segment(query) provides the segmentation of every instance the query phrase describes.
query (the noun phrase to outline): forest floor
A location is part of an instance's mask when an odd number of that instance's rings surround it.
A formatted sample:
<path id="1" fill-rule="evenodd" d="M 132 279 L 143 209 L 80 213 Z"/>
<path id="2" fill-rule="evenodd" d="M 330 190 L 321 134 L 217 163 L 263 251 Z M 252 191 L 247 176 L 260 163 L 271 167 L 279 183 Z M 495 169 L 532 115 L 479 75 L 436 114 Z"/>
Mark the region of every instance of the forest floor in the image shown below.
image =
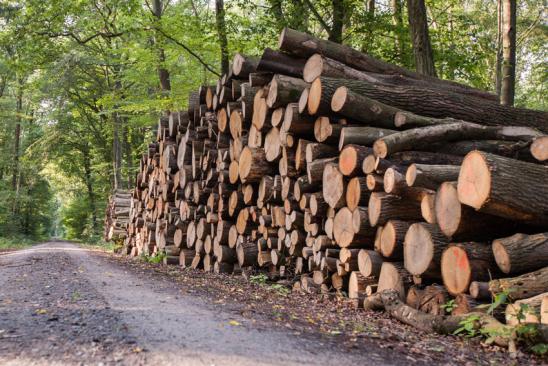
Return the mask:
<path id="1" fill-rule="evenodd" d="M 354 309 L 342 299 L 291 293 L 280 287 L 249 282 L 241 277 L 210 274 L 154 264 L 64 242 L 49 242 L 27 249 L 0 253 L 0 364 L 7 365 L 297 365 L 423 365 L 488 365 L 541 364 L 540 360 L 519 352 L 514 359 L 504 350 L 484 345 L 477 340 L 424 334 L 391 319 L 383 314 Z"/>

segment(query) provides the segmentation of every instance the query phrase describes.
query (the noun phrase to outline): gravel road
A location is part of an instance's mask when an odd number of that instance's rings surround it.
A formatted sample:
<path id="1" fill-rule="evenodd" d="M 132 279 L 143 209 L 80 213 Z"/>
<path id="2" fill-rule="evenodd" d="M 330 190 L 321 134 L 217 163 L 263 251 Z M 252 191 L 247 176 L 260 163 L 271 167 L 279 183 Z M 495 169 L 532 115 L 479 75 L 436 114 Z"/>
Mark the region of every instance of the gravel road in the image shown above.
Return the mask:
<path id="1" fill-rule="evenodd" d="M 199 296 L 181 292 L 180 284 L 152 276 L 138 277 L 128 269 L 105 259 L 105 255 L 65 242 L 50 242 L 27 249 L 0 255 L 0 365 L 185 365 L 300 365 L 401 365 L 410 363 L 407 357 L 385 348 L 369 347 L 365 350 L 352 351 L 315 337 L 283 328 L 273 329 L 258 319 L 243 317 L 236 311 L 226 310 Z"/>

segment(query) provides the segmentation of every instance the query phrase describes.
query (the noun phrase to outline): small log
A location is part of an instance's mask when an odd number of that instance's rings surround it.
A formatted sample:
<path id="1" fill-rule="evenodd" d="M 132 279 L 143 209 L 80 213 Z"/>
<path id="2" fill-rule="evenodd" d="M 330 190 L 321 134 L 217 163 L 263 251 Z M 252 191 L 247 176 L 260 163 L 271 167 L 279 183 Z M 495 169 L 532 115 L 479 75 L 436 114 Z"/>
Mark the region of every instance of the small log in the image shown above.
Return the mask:
<path id="1" fill-rule="evenodd" d="M 377 283 L 376 278 L 372 277 L 364 277 L 359 271 L 354 271 L 350 273 L 348 285 L 348 297 L 351 299 L 363 299 L 365 296 L 365 290 L 368 285 L 372 285 Z"/>
<path id="2" fill-rule="evenodd" d="M 548 293 L 543 293 L 532 297 L 519 300 L 506 306 L 505 315 L 506 324 L 514 326 L 526 323 L 541 323 L 541 305 L 545 298 L 548 298 Z"/>
<path id="3" fill-rule="evenodd" d="M 383 262 L 381 255 L 376 251 L 364 249 L 360 249 L 358 256 L 358 267 L 361 274 L 365 277 L 379 277 L 380 273 Z"/>
<path id="4" fill-rule="evenodd" d="M 395 290 L 398 294 L 400 299 L 404 300 L 408 289 L 412 284 L 412 276 L 407 272 L 402 263 L 398 262 L 384 262 L 382 265 L 379 277 L 377 291 L 381 292 L 385 290 Z"/>
<path id="5" fill-rule="evenodd" d="M 544 268 L 515 277 L 497 279 L 489 281 L 489 289 L 491 293 L 496 294 L 504 291 L 508 292 L 508 296 L 513 300 L 517 300 L 535 296 L 548 291 L 548 267 L 544 267 Z"/>
<path id="6" fill-rule="evenodd" d="M 403 260 L 403 246 L 406 233 L 411 223 L 406 221 L 396 220 L 389 220 L 383 227 L 380 238 L 380 246 L 381 254 L 385 257 L 395 261 L 399 261 Z"/>
<path id="7" fill-rule="evenodd" d="M 364 146 L 356 145 L 351 144 L 344 147 L 339 154 L 339 170 L 343 175 L 348 176 L 354 176 L 361 173 L 362 167 L 362 163 L 366 156 L 370 155 L 372 153 L 372 149 Z"/>
<path id="8" fill-rule="evenodd" d="M 543 136 L 536 138 L 531 145 L 530 150 L 532 156 L 539 161 L 543 162 L 547 160 L 548 160 L 548 136 Z"/>
<path id="9" fill-rule="evenodd" d="M 354 177 L 347 183 L 345 198 L 346 204 L 349 209 L 353 211 L 356 207 L 361 206 L 365 206 L 368 204 L 370 195 L 367 185 L 367 177 Z"/>
<path id="10" fill-rule="evenodd" d="M 416 221 L 421 219 L 420 204 L 416 202 L 402 198 L 398 196 L 387 194 L 383 192 L 373 192 L 371 194 L 368 206 L 369 220 L 372 226 L 381 225 L 385 224 L 390 219 L 399 219 L 409 221 Z"/>
<path id="11" fill-rule="evenodd" d="M 267 175 L 273 171 L 272 167 L 266 160 L 266 156 L 264 150 L 260 148 L 253 149 L 248 147 L 245 147 L 242 152 L 238 164 L 239 177 L 243 182 L 252 183 L 259 183 L 261 179 L 264 175 Z"/>
<path id="12" fill-rule="evenodd" d="M 331 163 L 333 164 L 326 164 L 323 171 L 322 176 L 322 191 L 323 197 L 326 203 L 331 207 L 336 209 L 344 206 L 345 202 L 345 182 L 342 175 L 337 166 L 338 165 Z"/>
<path id="13" fill-rule="evenodd" d="M 277 108 L 285 105 L 289 103 L 298 102 L 303 90 L 307 88 L 310 84 L 299 78 L 296 78 L 280 74 L 276 74 L 271 81 L 266 101 L 269 108 Z"/>
<path id="14" fill-rule="evenodd" d="M 455 181 L 458 179 L 458 175 L 461 167 L 452 165 L 437 165 L 411 164 L 406 171 L 405 178 L 407 185 L 411 187 L 414 186 L 432 189 L 437 189 L 441 183 L 448 181 Z"/>

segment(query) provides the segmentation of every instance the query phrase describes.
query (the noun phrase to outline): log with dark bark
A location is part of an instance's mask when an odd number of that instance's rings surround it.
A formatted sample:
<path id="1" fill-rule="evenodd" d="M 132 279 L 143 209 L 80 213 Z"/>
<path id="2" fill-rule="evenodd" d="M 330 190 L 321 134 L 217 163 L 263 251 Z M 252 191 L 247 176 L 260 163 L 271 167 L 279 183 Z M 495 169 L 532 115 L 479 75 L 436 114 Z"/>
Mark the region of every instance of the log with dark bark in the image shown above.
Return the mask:
<path id="1" fill-rule="evenodd" d="M 276 74 L 271 81 L 266 101 L 269 108 L 277 108 L 285 105 L 289 103 L 298 102 L 303 90 L 310 85 L 301 79 L 279 74 Z"/>
<path id="2" fill-rule="evenodd" d="M 548 225 L 548 200 L 541 197 L 548 197 L 548 167 L 477 151 L 473 151 L 464 158 L 458 180 L 458 197 L 461 202 L 480 211 L 514 220 L 532 224 Z"/>
<path id="3" fill-rule="evenodd" d="M 511 236 L 494 240 L 492 244 L 492 248 L 496 262 L 503 273 L 508 274 L 517 274 L 541 268 L 548 265 L 548 233 L 542 233 L 531 235 L 519 233 Z"/>
<path id="4" fill-rule="evenodd" d="M 407 168 L 405 175 L 406 182 L 409 187 L 414 186 L 432 189 L 437 189 L 441 183 L 448 181 L 455 181 L 458 179 L 458 175 L 460 171 L 460 166 L 448 165 L 437 165 L 413 164 Z"/>
<path id="5" fill-rule="evenodd" d="M 538 129 L 544 133 L 548 132 L 548 112 L 502 106 L 497 103 L 453 93 L 441 93 L 435 90 L 405 86 L 385 84 L 381 82 L 370 82 L 354 80 L 319 77 L 311 84 L 308 107 L 310 113 L 322 112 L 329 109 L 330 103 L 337 88 L 344 86 L 354 92 L 368 97 L 384 104 L 421 115 L 438 118 L 452 118 L 468 122 L 490 126 L 521 126 Z"/>
<path id="6" fill-rule="evenodd" d="M 382 74 L 397 75 L 403 75 L 409 78 L 426 81 L 438 85 L 439 88 L 445 89 L 459 93 L 467 93 L 475 97 L 494 101 L 498 100 L 497 96 L 485 91 L 473 88 L 451 81 L 436 78 L 420 74 L 398 66 L 377 59 L 346 46 L 330 41 L 319 39 L 308 34 L 304 33 L 285 27 L 280 36 L 278 45 L 281 50 L 302 57 L 310 57 L 315 54 L 319 54 L 359 70 Z M 321 75 L 322 64 L 313 68 L 321 70 L 315 72 L 316 75 Z"/>
<path id="7" fill-rule="evenodd" d="M 270 48 L 265 48 L 261 57 L 257 65 L 257 71 L 278 73 L 295 77 L 302 77 L 306 59 L 294 57 L 282 52 L 274 50 Z"/>
<path id="8" fill-rule="evenodd" d="M 390 219 L 396 219 L 416 221 L 421 219 L 420 203 L 409 200 L 407 200 L 395 195 L 391 195 L 383 192 L 373 192 L 370 197 L 368 208 L 369 220 L 372 226 L 381 225 L 385 224 Z"/>
<path id="9" fill-rule="evenodd" d="M 438 143 L 446 141 L 452 141 L 478 139 L 511 140 L 512 141 L 528 141 L 542 135 L 541 132 L 532 128 L 523 127 L 499 126 L 484 126 L 474 123 L 470 123 L 462 121 L 455 122 L 412 129 L 396 133 L 383 137 L 376 141 L 373 147 L 375 155 L 384 158 L 396 152 L 414 149 L 418 150 L 423 149 L 427 149 L 434 143 Z"/>
<path id="10" fill-rule="evenodd" d="M 489 291 L 493 294 L 497 294 L 503 292 L 507 292 L 510 299 L 515 300 L 523 299 L 541 294 L 548 291 L 548 267 L 542 267 L 544 268 L 518 276 L 509 278 L 504 278 L 492 280 L 488 282 Z"/>

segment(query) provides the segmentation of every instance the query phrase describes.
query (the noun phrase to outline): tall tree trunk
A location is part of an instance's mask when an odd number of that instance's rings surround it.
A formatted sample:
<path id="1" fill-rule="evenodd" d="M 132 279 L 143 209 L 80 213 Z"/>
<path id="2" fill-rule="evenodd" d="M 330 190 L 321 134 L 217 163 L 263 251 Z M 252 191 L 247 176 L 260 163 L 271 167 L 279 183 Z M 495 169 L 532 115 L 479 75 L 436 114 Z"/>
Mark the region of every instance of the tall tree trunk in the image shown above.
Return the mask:
<path id="1" fill-rule="evenodd" d="M 124 151 L 126 162 L 127 179 L 128 187 L 133 187 L 133 166 L 132 149 L 131 144 L 129 140 L 129 126 L 126 118 L 124 118 L 123 139 L 124 147 Z"/>
<path id="2" fill-rule="evenodd" d="M 411 38 L 412 40 L 416 71 L 422 74 L 433 76 L 437 76 L 435 68 L 432 49 L 429 36 L 426 8 L 424 0 L 407 0 L 408 14 Z"/>
<path id="3" fill-rule="evenodd" d="M 92 175 L 91 163 L 91 159 L 89 150 L 89 146 L 86 145 L 82 151 L 83 155 L 84 175 L 85 183 L 87 191 L 90 208 L 91 211 L 93 232 L 96 233 L 98 232 L 97 214 L 95 196 L 93 188 Z"/>
<path id="4" fill-rule="evenodd" d="M 221 55 L 221 65 L 222 73 L 224 74 L 228 73 L 229 67 L 229 61 L 228 46 L 225 16 L 224 4 L 224 0 L 215 0 L 216 20 L 216 25 L 220 47 Z"/>
<path id="5" fill-rule="evenodd" d="M 375 13 L 375 0 L 366 0 L 367 20 L 367 37 L 364 42 L 362 46 L 362 51 L 367 53 L 370 45 L 374 43 L 374 31 L 375 23 L 374 25 Z"/>
<path id="6" fill-rule="evenodd" d="M 113 115 L 113 160 L 114 180 L 113 189 L 115 190 L 120 189 L 124 187 L 121 170 L 122 164 L 122 145 L 120 141 L 120 136 L 122 128 L 122 123 L 119 115 L 116 111 Z"/>
<path id="7" fill-rule="evenodd" d="M 500 97 L 501 93 L 502 63 L 502 0 L 497 0 L 497 27 L 496 50 L 495 78 L 495 86 L 496 94 Z"/>
<path id="8" fill-rule="evenodd" d="M 343 27 L 344 23 L 345 9 L 344 0 L 332 0 L 332 5 L 333 17 L 331 31 L 328 39 L 333 42 L 342 43 Z"/>
<path id="9" fill-rule="evenodd" d="M 158 47 L 158 67 L 157 67 L 159 78 L 161 90 L 164 92 L 171 90 L 169 70 L 165 69 L 163 65 L 165 61 L 165 53 L 163 48 Z M 153 0 L 152 8 L 153 14 L 157 19 L 158 24 L 162 17 L 162 13 L 163 9 L 162 0 Z M 158 42 L 155 39 L 154 42 Z"/>
<path id="10" fill-rule="evenodd" d="M 502 23 L 503 31 L 502 35 L 503 55 L 501 90 L 500 98 L 503 105 L 514 105 L 515 83 L 516 44 L 516 0 L 502 0 Z"/>
<path id="11" fill-rule="evenodd" d="M 14 140 L 13 172 L 12 177 L 12 187 L 14 191 L 18 191 L 19 160 L 20 151 L 21 131 L 21 116 L 23 112 L 23 81 L 21 77 L 17 77 L 17 82 L 16 108 L 15 123 L 16 121 Z"/>
<path id="12" fill-rule="evenodd" d="M 405 65 L 407 61 L 405 54 L 404 43 L 402 31 L 403 26 L 402 7 L 401 0 L 391 0 L 392 14 L 392 21 L 395 28 L 395 33 L 394 31 L 395 39 L 394 48 L 400 62 L 400 65 Z"/>

